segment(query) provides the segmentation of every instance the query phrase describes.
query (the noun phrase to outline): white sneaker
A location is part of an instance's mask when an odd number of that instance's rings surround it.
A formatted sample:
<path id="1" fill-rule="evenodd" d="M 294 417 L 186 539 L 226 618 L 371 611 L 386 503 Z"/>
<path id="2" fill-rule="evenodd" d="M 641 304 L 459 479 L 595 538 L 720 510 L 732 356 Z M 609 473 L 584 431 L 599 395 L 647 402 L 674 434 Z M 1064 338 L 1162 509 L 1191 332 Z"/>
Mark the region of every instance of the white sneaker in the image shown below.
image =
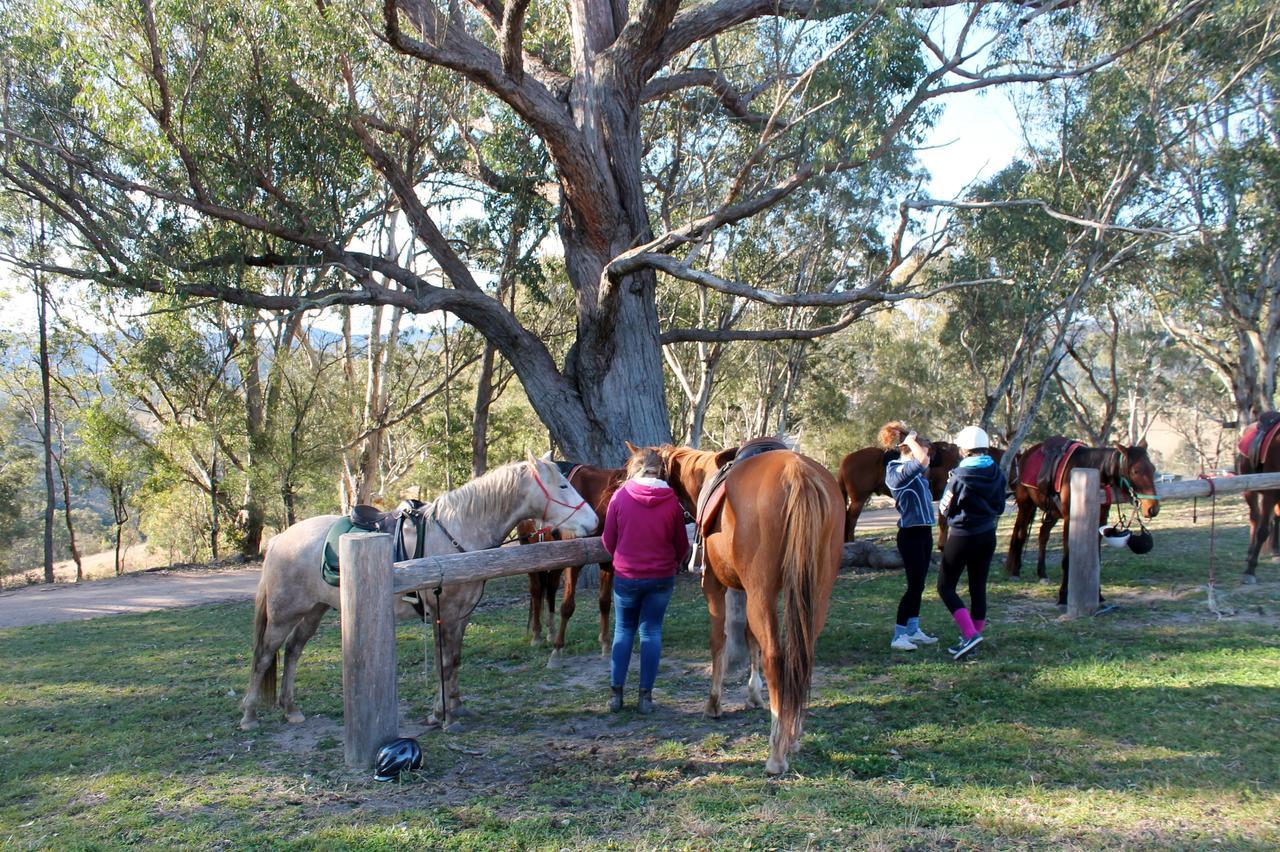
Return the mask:
<path id="1" fill-rule="evenodd" d="M 938 638 L 927 635 L 922 629 L 917 629 L 914 633 L 905 637 L 917 645 L 932 645 L 938 643 Z"/>
<path id="2" fill-rule="evenodd" d="M 901 635 L 894 638 L 891 643 L 891 648 L 896 650 L 909 651 L 917 650 L 917 645 L 913 643 L 909 637 L 905 635 Z"/>

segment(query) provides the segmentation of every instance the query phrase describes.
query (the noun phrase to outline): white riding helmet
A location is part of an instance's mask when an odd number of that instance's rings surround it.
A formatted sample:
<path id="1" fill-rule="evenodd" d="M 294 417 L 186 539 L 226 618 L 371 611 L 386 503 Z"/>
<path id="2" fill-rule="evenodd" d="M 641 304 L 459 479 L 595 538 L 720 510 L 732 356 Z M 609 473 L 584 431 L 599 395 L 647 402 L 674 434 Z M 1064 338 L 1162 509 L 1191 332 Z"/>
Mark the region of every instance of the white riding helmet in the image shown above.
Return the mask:
<path id="1" fill-rule="evenodd" d="M 977 449 L 987 449 L 990 445 L 989 437 L 983 429 L 977 426 L 968 426 L 961 430 L 955 437 L 955 443 L 961 450 L 966 451 Z"/>

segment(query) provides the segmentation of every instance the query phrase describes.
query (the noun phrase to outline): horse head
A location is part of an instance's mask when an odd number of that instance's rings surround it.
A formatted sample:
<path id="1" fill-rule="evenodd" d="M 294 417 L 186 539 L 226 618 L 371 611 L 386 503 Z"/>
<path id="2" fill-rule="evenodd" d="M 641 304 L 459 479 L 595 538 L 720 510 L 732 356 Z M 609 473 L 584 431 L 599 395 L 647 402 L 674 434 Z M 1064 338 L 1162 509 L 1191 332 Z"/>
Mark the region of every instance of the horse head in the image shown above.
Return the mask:
<path id="1" fill-rule="evenodd" d="M 564 531 L 576 537 L 591 535 L 598 525 L 599 519 L 591 505 L 587 503 L 553 462 L 535 457 L 528 452 L 526 462 L 530 474 L 527 478 L 530 490 L 528 497 L 531 505 L 540 507 L 540 521 L 555 532 Z"/>
<path id="2" fill-rule="evenodd" d="M 1117 465 L 1122 480 L 1127 480 L 1128 489 L 1139 506 L 1144 517 L 1153 518 L 1159 513 L 1160 503 L 1155 487 L 1156 474 L 1155 468 L 1149 457 L 1146 441 L 1144 440 L 1132 446 L 1116 445 Z"/>

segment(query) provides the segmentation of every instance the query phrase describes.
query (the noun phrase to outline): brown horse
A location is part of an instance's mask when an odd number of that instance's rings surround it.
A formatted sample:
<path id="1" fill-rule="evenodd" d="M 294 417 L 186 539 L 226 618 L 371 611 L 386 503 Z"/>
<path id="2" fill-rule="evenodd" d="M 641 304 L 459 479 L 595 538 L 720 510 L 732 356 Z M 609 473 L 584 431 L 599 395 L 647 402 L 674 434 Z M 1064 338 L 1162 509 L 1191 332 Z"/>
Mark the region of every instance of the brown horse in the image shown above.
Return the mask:
<path id="1" fill-rule="evenodd" d="M 1241 581 L 1247 584 L 1256 584 L 1256 568 L 1263 544 L 1270 538 L 1272 558 L 1280 557 L 1280 490 L 1244 491 L 1244 498 L 1249 508 L 1250 520 L 1250 540 L 1245 571 Z M 1253 465 L 1246 455 L 1237 453 L 1237 470 L 1242 474 L 1280 472 L 1280 438 L 1271 442 L 1265 450 L 1258 466 Z"/>
<path id="2" fill-rule="evenodd" d="M 573 465 L 567 479 L 597 514 L 600 523 L 590 535 L 601 535 L 606 511 L 613 494 L 625 479 L 625 470 L 603 468 L 587 465 Z M 542 645 L 543 639 L 541 608 L 546 604 L 549 622 L 555 615 L 555 599 L 565 568 L 529 573 L 530 599 L 529 629 L 533 646 Z M 547 666 L 555 668 L 559 665 L 565 641 L 568 622 L 576 610 L 576 586 L 584 566 L 571 566 L 565 583 L 558 630 L 553 641 L 553 650 Z M 608 656 L 611 645 L 609 625 L 613 573 L 611 563 L 601 563 L 598 601 L 600 614 L 599 639 L 602 656 Z M 537 521 L 522 522 L 518 529 L 522 543 L 547 540 L 547 530 L 538 528 Z"/>
<path id="3" fill-rule="evenodd" d="M 857 522 L 867 502 L 872 495 L 888 496 L 890 493 L 885 483 L 885 451 L 879 447 L 867 447 L 846 455 L 839 466 L 839 481 L 841 492 L 847 502 L 844 535 L 846 541 L 854 540 Z M 957 446 L 948 442 L 929 443 L 930 465 L 926 476 L 934 501 L 940 499 L 950 473 L 960 462 L 962 454 Z M 939 550 L 945 544 L 946 532 L 945 520 L 939 516 Z"/>
<path id="4" fill-rule="evenodd" d="M 779 775 L 788 769 L 788 753 L 798 750 L 813 669 L 815 642 L 824 625 L 842 551 L 842 503 L 837 482 L 822 465 L 790 450 L 774 450 L 737 462 L 726 478 L 723 508 L 705 532 L 702 586 L 711 618 L 710 644 L 712 663 L 711 688 L 705 711 L 708 717 L 719 718 L 725 663 L 725 593 L 728 588 L 744 590 L 747 601 L 747 636 L 752 658 L 752 676 L 748 692 L 751 705 L 758 699 L 758 670 L 761 657 L 768 684 L 772 723 L 766 772 Z M 658 447 L 670 483 L 686 506 L 695 506 L 703 487 L 737 451 L 712 452 L 668 446 Z M 780 627 L 777 609 L 778 595 L 782 595 L 784 630 Z"/>
<path id="5" fill-rule="evenodd" d="M 1025 482 L 1015 473 L 1012 484 L 1018 508 L 1005 565 L 1007 576 L 1019 579 L 1024 547 L 1037 507 L 1043 514 L 1039 535 L 1037 575 L 1041 582 L 1048 582 L 1045 564 L 1047 541 L 1059 517 L 1063 520 L 1063 550 L 1062 575 L 1058 598 L 1059 605 L 1066 605 L 1069 574 L 1070 471 L 1079 468 L 1097 468 L 1100 474 L 1100 484 L 1114 488 L 1119 499 L 1132 500 L 1146 518 L 1154 518 L 1159 512 L 1159 500 L 1155 493 L 1155 471 L 1144 441 L 1137 445 L 1094 448 L 1081 447 L 1070 456 L 1061 477 L 1061 488 L 1047 492 Z M 1015 470 L 1026 470 L 1028 458 L 1042 449 L 1038 442 L 1019 455 L 1015 463 Z M 1100 523 L 1105 523 L 1107 510 L 1105 505 L 1100 515 Z"/>

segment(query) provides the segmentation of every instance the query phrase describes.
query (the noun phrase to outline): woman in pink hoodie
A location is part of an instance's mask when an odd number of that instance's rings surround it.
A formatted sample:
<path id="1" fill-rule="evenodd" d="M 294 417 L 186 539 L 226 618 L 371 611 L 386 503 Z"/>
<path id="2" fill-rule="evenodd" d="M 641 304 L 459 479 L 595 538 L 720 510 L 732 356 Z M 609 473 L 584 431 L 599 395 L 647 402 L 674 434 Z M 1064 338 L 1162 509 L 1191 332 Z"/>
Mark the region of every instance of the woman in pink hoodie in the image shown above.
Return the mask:
<path id="1" fill-rule="evenodd" d="M 640 635 L 640 683 L 638 708 L 641 713 L 653 713 L 652 692 L 661 655 L 662 622 L 674 587 L 674 578 L 689 549 L 682 508 L 674 492 L 662 477 L 662 460 L 653 450 L 635 449 L 626 466 L 628 480 L 612 497 L 606 515 L 602 544 L 613 555 L 613 598 L 615 626 L 611 660 L 611 713 L 622 709 L 623 693 L 636 633 Z"/>

